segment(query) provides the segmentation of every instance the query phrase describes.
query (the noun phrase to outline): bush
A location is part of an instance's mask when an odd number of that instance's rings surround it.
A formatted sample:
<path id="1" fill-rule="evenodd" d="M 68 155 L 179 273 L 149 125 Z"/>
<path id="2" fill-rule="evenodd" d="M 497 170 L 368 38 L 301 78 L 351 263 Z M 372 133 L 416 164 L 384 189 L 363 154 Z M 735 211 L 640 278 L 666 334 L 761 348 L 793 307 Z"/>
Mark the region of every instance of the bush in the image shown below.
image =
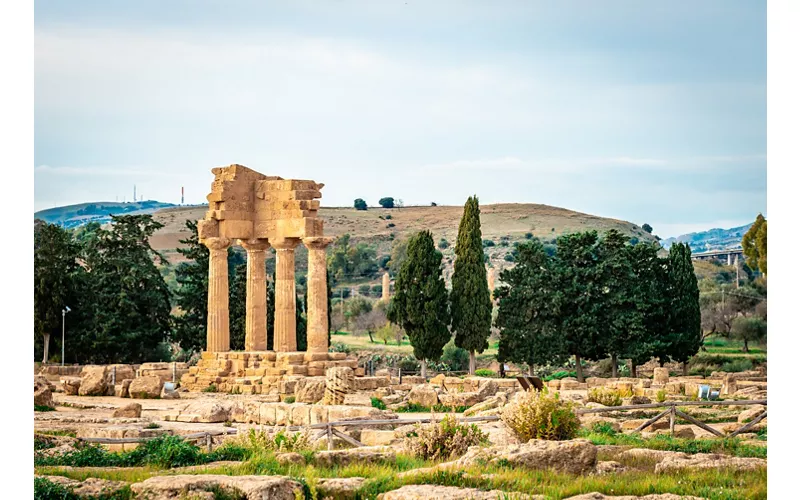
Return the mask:
<path id="1" fill-rule="evenodd" d="M 379 200 L 379 205 L 384 208 L 393 208 L 394 206 L 394 198 L 392 197 L 384 197 Z"/>
<path id="2" fill-rule="evenodd" d="M 501 413 L 501 419 L 511 430 L 521 442 L 526 442 L 531 439 L 566 440 L 574 438 L 577 434 L 581 423 L 574 411 L 574 403 L 560 399 L 558 393 L 550 393 L 545 389 L 541 391 L 529 391 L 521 394 L 516 402 L 506 406 Z"/>
<path id="3" fill-rule="evenodd" d="M 283 429 L 276 431 L 259 430 L 251 429 L 246 434 L 242 434 L 233 439 L 232 443 L 246 450 L 251 454 L 257 454 L 264 451 L 289 452 L 315 451 L 318 447 L 312 443 L 312 432 L 307 428 L 299 432 L 291 433 Z"/>
<path id="4" fill-rule="evenodd" d="M 490 369 L 476 369 L 475 372 L 475 376 L 482 377 L 497 377 L 497 373 Z"/>
<path id="5" fill-rule="evenodd" d="M 529 240 L 533 238 L 533 234 L 530 232 L 526 232 L 524 236 L 525 238 Z"/>
<path id="6" fill-rule="evenodd" d="M 390 220 L 392 219 L 392 215 L 390 214 L 386 214 L 383 218 L 386 220 Z"/>
<path id="7" fill-rule="evenodd" d="M 376 397 L 372 397 L 371 399 L 371 403 L 372 407 L 382 410 L 386 410 L 386 405 L 381 399 Z"/>
<path id="8" fill-rule="evenodd" d="M 464 349 L 455 346 L 454 342 L 452 340 L 445 345 L 441 359 L 441 362 L 445 364 L 450 371 L 463 371 L 469 368 L 469 352 Z"/>
<path id="9" fill-rule="evenodd" d="M 282 401 L 285 403 L 290 404 L 294 403 L 296 399 L 295 396 L 288 396 Z"/>
<path id="10" fill-rule="evenodd" d="M 37 412 L 44 412 L 57 411 L 53 407 L 45 405 L 34 405 L 34 411 Z"/>
<path id="11" fill-rule="evenodd" d="M 419 361 L 411 355 L 409 355 L 398 361 L 398 367 L 403 371 L 415 371 L 419 369 Z"/>
<path id="12" fill-rule="evenodd" d="M 504 256 L 504 260 L 508 262 L 514 262 L 515 259 L 513 255 L 509 253 Z"/>
<path id="13" fill-rule="evenodd" d="M 563 371 L 554 372 L 554 373 L 543 378 L 543 381 L 547 382 L 553 380 L 559 380 L 564 378 L 571 377 L 575 378 L 577 376 L 576 372 L 572 371 Z"/>
<path id="14" fill-rule="evenodd" d="M 386 228 L 391 228 L 395 227 L 395 224 L 391 222 L 386 225 Z"/>
<path id="15" fill-rule="evenodd" d="M 329 348 L 329 352 L 339 352 L 350 353 L 350 348 L 347 344 L 340 342 L 332 342 Z"/>
<path id="16" fill-rule="evenodd" d="M 588 401 L 598 403 L 607 406 L 622 406 L 622 399 L 618 391 L 612 388 L 600 387 L 596 387 L 588 390 Z"/>
<path id="17" fill-rule="evenodd" d="M 493 240 L 490 240 L 486 239 L 488 240 L 483 240 L 482 244 L 484 248 L 485 247 L 491 247 L 495 246 L 495 244 Z"/>
<path id="18" fill-rule="evenodd" d="M 656 401 L 660 403 L 662 403 L 667 400 L 666 399 L 666 391 L 662 389 L 656 392 Z"/>
<path id="19" fill-rule="evenodd" d="M 438 460 L 449 459 L 461 456 L 466 452 L 469 446 L 474 446 L 487 441 L 487 436 L 474 424 L 460 424 L 454 416 L 448 415 L 436 425 L 420 426 L 405 439 L 405 447 L 414 455 L 425 460 Z"/>
<path id="20" fill-rule="evenodd" d="M 366 202 L 362 199 L 358 198 L 354 200 L 354 209 L 363 211 L 367 210 L 367 206 Z"/>
<path id="21" fill-rule="evenodd" d="M 211 393 L 213 392 L 214 393 L 218 392 L 218 389 L 216 385 L 212 383 L 211 385 L 202 389 L 202 392 Z"/>
<path id="22" fill-rule="evenodd" d="M 725 363 L 721 365 L 720 370 L 721 371 L 732 373 L 739 372 L 748 371 L 753 369 L 753 364 L 751 360 L 746 358 L 742 358 L 731 361 Z"/>
<path id="23" fill-rule="evenodd" d="M 79 500 L 80 498 L 77 494 L 73 493 L 71 489 L 42 477 L 34 477 L 34 500 Z"/>
<path id="24" fill-rule="evenodd" d="M 439 242 L 438 243 L 438 248 L 441 249 L 445 249 L 449 247 L 449 243 L 448 242 L 445 238 L 441 238 Z"/>
<path id="25" fill-rule="evenodd" d="M 369 284 L 363 284 L 358 287 L 359 294 L 365 296 L 369 296 L 370 294 L 370 290 L 371 288 Z"/>

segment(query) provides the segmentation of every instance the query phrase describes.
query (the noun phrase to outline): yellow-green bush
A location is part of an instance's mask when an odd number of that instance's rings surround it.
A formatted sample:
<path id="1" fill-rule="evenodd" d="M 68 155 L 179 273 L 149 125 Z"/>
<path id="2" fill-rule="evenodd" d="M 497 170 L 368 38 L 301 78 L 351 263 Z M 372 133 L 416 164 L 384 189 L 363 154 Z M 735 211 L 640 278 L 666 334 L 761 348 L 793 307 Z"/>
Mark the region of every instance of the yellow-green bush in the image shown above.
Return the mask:
<path id="1" fill-rule="evenodd" d="M 588 402 L 595 402 L 607 406 L 620 406 L 622 403 L 622 399 L 618 390 L 616 389 L 604 387 L 595 387 L 588 391 Z"/>
<path id="2" fill-rule="evenodd" d="M 515 402 L 507 405 L 501 413 L 501 419 L 507 425 L 520 441 L 526 442 L 532 439 L 561 440 L 571 439 L 576 436 L 580 426 L 579 420 L 574 411 L 574 403 L 560 399 L 558 393 L 549 393 L 546 389 L 540 392 L 531 391 L 521 394 Z"/>
<path id="3" fill-rule="evenodd" d="M 453 458 L 463 455 L 469 446 L 473 446 L 487 441 L 487 436 L 474 424 L 460 424 L 454 416 L 448 415 L 437 424 L 418 428 L 408 434 L 405 440 L 405 447 L 414 455 L 423 459 L 436 460 Z"/>

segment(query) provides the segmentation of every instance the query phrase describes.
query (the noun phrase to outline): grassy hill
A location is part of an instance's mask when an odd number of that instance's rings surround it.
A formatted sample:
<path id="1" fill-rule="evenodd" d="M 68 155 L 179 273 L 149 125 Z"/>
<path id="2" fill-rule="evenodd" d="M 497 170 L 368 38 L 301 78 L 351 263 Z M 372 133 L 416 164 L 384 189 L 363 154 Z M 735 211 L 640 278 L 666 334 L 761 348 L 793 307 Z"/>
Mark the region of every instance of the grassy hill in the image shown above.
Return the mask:
<path id="1" fill-rule="evenodd" d="M 113 202 L 97 202 L 72 205 L 43 210 L 34 213 L 34 219 L 40 219 L 46 222 L 59 224 L 68 228 L 76 227 L 94 221 L 102 223 L 111 221 L 111 215 L 132 214 L 147 214 L 152 213 L 162 208 L 175 206 L 171 204 L 150 200 L 146 201 L 125 203 Z"/>

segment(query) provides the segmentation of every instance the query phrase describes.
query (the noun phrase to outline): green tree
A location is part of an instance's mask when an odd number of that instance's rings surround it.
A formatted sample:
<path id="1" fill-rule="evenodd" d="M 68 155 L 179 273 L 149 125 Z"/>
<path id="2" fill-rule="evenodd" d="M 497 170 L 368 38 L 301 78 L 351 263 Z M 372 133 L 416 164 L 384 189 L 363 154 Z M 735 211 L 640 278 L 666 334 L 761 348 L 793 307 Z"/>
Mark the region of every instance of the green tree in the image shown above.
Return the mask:
<path id="1" fill-rule="evenodd" d="M 354 200 L 354 209 L 362 211 L 366 211 L 368 207 L 367 206 L 366 202 L 362 199 L 358 198 Z"/>
<path id="2" fill-rule="evenodd" d="M 82 260 L 87 271 L 87 278 L 82 291 L 86 298 L 83 310 L 91 316 L 91 322 L 86 324 L 81 346 L 76 355 L 80 362 L 88 361 L 98 363 L 120 362 L 135 363 L 163 359 L 160 343 L 165 341 L 170 330 L 170 298 L 167 286 L 155 263 L 164 262 L 163 257 L 150 246 L 149 239 L 155 231 L 164 226 L 147 215 L 112 216 L 112 226 L 108 229 L 99 228 L 87 242 L 83 250 Z"/>
<path id="3" fill-rule="evenodd" d="M 684 374 L 687 374 L 687 361 L 698 352 L 702 344 L 701 316 L 697 280 L 691 258 L 691 251 L 688 244 L 676 243 L 670 247 L 668 262 L 668 292 L 670 301 L 668 321 L 668 341 L 667 354 L 672 361 L 683 363 Z"/>
<path id="4" fill-rule="evenodd" d="M 72 302 L 74 287 L 74 274 L 80 270 L 77 261 L 79 248 L 68 231 L 55 224 L 51 224 L 38 220 L 34 223 L 34 332 L 36 337 L 41 336 L 42 342 L 42 363 L 48 362 L 51 338 L 55 337 L 59 346 L 61 342 L 60 333 L 62 326 L 62 310 Z M 77 304 L 71 303 L 73 309 Z"/>
<path id="5" fill-rule="evenodd" d="M 403 328 L 408 335 L 415 357 L 422 361 L 422 375 L 427 376 L 426 364 L 428 360 L 438 360 L 441 356 L 445 345 L 451 337 L 448 327 L 449 323 L 448 296 L 444 281 L 441 274 L 442 254 L 435 249 L 431 231 L 423 231 L 410 238 L 408 246 L 408 258 L 404 260 L 395 284 L 395 294 L 391 302 L 388 313 L 389 320 Z"/>
<path id="6" fill-rule="evenodd" d="M 275 313 L 275 270 L 273 269 L 270 279 L 267 284 L 267 350 L 274 350 L 274 335 Z"/>
<path id="7" fill-rule="evenodd" d="M 296 342 L 298 351 L 307 351 L 307 286 L 305 286 L 303 295 L 297 297 L 296 312 Z"/>
<path id="8" fill-rule="evenodd" d="M 406 238 L 393 240 L 390 259 L 387 264 L 387 268 L 391 275 L 395 277 L 398 274 L 407 255 L 408 245 L 409 240 Z"/>
<path id="9" fill-rule="evenodd" d="M 390 208 L 394 208 L 395 202 L 394 203 L 394 198 L 390 197 L 384 197 L 379 200 L 379 205 L 381 205 L 381 207 L 389 209 Z"/>
<path id="10" fill-rule="evenodd" d="M 602 296 L 606 286 L 600 281 L 597 250 L 598 236 L 595 231 L 563 235 L 558 238 L 555 259 L 556 273 L 559 292 L 559 321 L 567 352 L 575 358 L 577 380 L 583 382 L 582 360 L 597 360 L 607 356 L 602 336 L 603 306 Z"/>
<path id="11" fill-rule="evenodd" d="M 533 240 L 519 246 L 519 256 L 517 265 L 512 268 L 502 271 L 500 276 L 503 285 L 494 290 L 495 297 L 499 300 L 498 314 L 495 323 L 500 330 L 500 338 L 497 357 L 499 362 L 504 363 L 508 361 L 528 366 L 532 376 L 534 364 L 562 364 L 568 356 L 564 339 L 561 334 L 559 308 L 561 294 L 553 258 L 548 255 L 540 241 Z"/>
<path id="12" fill-rule="evenodd" d="M 452 289 L 450 293 L 450 307 L 452 322 L 452 329 L 455 334 L 455 346 L 469 351 L 469 374 L 474 374 L 476 367 L 476 352 L 481 353 L 488 348 L 488 338 L 491 332 L 492 314 L 492 305 L 485 268 L 480 221 L 480 210 L 477 196 L 472 196 L 466 201 L 460 224 L 455 250 L 454 272 L 452 278 Z"/>
<path id="13" fill-rule="evenodd" d="M 365 243 L 359 243 L 353 246 L 350 242 L 351 237 L 348 233 L 336 239 L 338 240 L 333 243 L 331 251 L 327 258 L 327 265 L 334 279 L 338 281 L 352 276 L 367 277 L 373 277 L 378 273 L 378 268 L 375 249 Z"/>
<path id="14" fill-rule="evenodd" d="M 743 341 L 743 352 L 749 352 L 748 342 L 760 342 L 766 339 L 767 335 L 767 324 L 765 320 L 759 317 L 738 317 L 734 319 L 731 332 L 733 338 Z"/>
<path id="15" fill-rule="evenodd" d="M 766 276 L 767 260 L 767 222 L 761 213 L 757 217 L 753 224 L 743 237 L 742 242 L 743 252 L 746 258 L 747 265 L 752 269 L 758 269 Z"/>
<path id="16" fill-rule="evenodd" d="M 179 313 L 173 318 L 174 328 L 174 339 L 186 350 L 200 351 L 204 349 L 206 341 L 209 260 L 209 252 L 207 247 L 199 242 L 196 221 L 187 220 L 185 224 L 190 232 L 190 237 L 179 241 L 184 246 L 176 249 L 187 261 L 179 263 L 175 270 L 176 279 L 178 286 L 175 295 L 175 302 L 179 309 Z"/>
<path id="17" fill-rule="evenodd" d="M 234 351 L 243 351 L 245 347 L 246 327 L 247 263 L 237 265 L 233 274 L 230 278 L 229 295 L 229 321 L 230 349 Z"/>
<path id="18" fill-rule="evenodd" d="M 642 225 L 642 229 L 646 232 L 650 234 L 652 234 L 653 228 L 647 223 L 646 223 Z"/>

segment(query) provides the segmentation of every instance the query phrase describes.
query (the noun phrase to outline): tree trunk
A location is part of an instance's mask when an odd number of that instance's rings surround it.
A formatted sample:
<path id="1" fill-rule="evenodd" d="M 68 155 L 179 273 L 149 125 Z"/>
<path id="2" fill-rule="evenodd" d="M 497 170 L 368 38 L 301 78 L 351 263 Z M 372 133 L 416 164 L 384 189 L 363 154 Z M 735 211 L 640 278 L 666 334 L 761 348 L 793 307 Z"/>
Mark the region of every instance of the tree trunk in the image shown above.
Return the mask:
<path id="1" fill-rule="evenodd" d="M 372 332 L 368 330 L 367 332 L 370 340 L 370 343 L 374 343 L 374 341 L 372 336 Z"/>
<path id="2" fill-rule="evenodd" d="M 744 343 L 743 352 L 748 353 L 749 351 L 748 347 L 748 343 L 747 339 L 744 339 Z"/>
<path id="3" fill-rule="evenodd" d="M 612 353 L 611 357 L 612 369 L 612 378 L 618 378 L 617 356 L 617 355 Z"/>
<path id="4" fill-rule="evenodd" d="M 582 383 L 584 382 L 583 373 L 580 356 L 577 354 L 575 354 L 576 368 L 577 382 Z"/>
<path id="5" fill-rule="evenodd" d="M 528 375 L 533 376 L 534 376 L 534 366 L 535 365 L 531 364 L 528 369 Z"/>
<path id="6" fill-rule="evenodd" d="M 43 348 L 43 363 L 47 363 L 49 359 L 49 352 L 50 334 L 48 333 L 43 333 L 43 343 L 44 341 Z"/>
<path id="7" fill-rule="evenodd" d="M 637 378 L 637 367 L 636 363 L 632 360 L 631 361 L 631 375 L 633 378 Z"/>
<path id="8" fill-rule="evenodd" d="M 469 372 L 470 376 L 475 374 L 476 366 L 476 357 L 475 352 L 476 351 L 472 350 L 469 353 Z"/>
<path id="9" fill-rule="evenodd" d="M 426 381 L 427 379 L 427 363 L 425 359 L 424 359 L 422 360 L 421 361 L 421 375 Z"/>
<path id="10" fill-rule="evenodd" d="M 500 378 L 505 378 L 506 374 L 505 373 L 505 366 L 504 362 L 500 362 L 499 372 L 500 374 Z"/>
<path id="11" fill-rule="evenodd" d="M 688 363 L 689 362 L 685 361 L 683 363 L 683 376 L 688 376 Z"/>
<path id="12" fill-rule="evenodd" d="M 662 358 L 659 358 L 659 366 L 662 367 L 664 366 L 665 362 Z"/>

